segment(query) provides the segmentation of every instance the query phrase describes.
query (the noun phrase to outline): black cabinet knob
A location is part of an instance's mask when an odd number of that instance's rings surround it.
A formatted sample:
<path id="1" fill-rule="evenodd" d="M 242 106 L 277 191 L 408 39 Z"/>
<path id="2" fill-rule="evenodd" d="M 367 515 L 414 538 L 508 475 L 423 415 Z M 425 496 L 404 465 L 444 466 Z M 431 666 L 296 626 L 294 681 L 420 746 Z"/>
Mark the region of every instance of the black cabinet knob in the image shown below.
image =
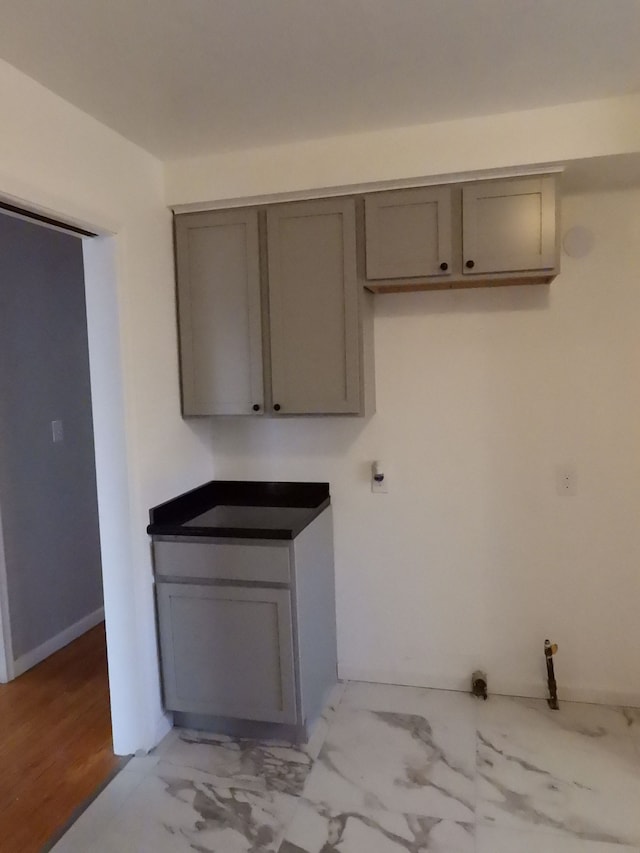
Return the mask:
<path id="1" fill-rule="evenodd" d="M 278 405 L 277 403 L 273 405 L 274 411 L 280 411 L 281 407 L 279 403 Z"/>
<path id="2" fill-rule="evenodd" d="M 465 266 L 469 269 L 470 269 L 474 268 L 475 264 L 473 260 L 467 260 Z"/>
<path id="3" fill-rule="evenodd" d="M 444 271 L 448 270 L 448 264 L 447 262 L 443 262 L 440 264 L 440 268 L 443 272 Z"/>
<path id="4" fill-rule="evenodd" d="M 258 404 L 254 404 L 252 407 L 253 411 L 256 412 L 260 411 L 260 405 Z"/>

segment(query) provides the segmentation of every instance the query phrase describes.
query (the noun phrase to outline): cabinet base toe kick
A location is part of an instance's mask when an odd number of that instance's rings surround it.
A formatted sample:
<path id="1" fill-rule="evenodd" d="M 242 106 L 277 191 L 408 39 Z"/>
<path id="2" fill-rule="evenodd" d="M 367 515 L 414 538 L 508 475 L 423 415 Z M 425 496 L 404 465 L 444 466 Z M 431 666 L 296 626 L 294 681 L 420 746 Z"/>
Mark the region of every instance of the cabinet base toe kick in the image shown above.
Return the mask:
<path id="1" fill-rule="evenodd" d="M 276 740 L 299 745 L 307 742 L 316 720 L 311 720 L 304 724 L 290 724 L 265 722 L 184 712 L 173 712 L 174 726 L 209 733 L 213 735 L 256 740 Z"/>

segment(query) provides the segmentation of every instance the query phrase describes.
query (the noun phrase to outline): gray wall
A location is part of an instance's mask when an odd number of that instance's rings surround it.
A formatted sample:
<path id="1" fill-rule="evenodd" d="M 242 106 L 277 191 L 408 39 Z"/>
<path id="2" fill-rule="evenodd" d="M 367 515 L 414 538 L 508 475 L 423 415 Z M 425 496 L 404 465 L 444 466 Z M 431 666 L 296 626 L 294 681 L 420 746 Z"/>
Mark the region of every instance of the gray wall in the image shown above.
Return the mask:
<path id="1" fill-rule="evenodd" d="M 3 525 L 11 628 L 14 658 L 22 656 L 102 606 L 102 591 L 82 251 L 80 239 L 0 214 L 0 504 Z M 65 441 L 53 444 L 51 421 L 62 420 Z"/>

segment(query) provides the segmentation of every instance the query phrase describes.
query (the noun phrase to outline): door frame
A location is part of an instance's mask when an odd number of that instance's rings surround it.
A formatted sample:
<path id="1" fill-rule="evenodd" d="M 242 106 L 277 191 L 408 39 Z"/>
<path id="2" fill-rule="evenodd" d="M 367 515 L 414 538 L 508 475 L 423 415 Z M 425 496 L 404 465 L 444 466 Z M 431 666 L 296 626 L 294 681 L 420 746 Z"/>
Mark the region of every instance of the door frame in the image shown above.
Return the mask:
<path id="1" fill-rule="evenodd" d="M 4 540 L 2 509 L 2 504 L 0 501 L 0 683 L 7 683 L 35 664 L 16 660 L 13 648 L 9 602 L 8 578 Z M 57 225 L 10 210 L 0 209 L 0 218 L 8 217 L 22 219 L 37 227 L 60 232 L 77 239 L 81 239 L 80 235 Z M 95 613 L 89 614 L 91 622 L 95 624 L 96 617 L 101 610 L 103 614 L 105 610 L 101 606 Z M 83 250 L 83 285 L 86 301 L 85 264 L 85 253 Z M 56 645 L 46 654 L 51 654 L 57 649 Z M 69 643 L 67 638 L 62 645 Z M 0 425 L 0 441 L 1 437 L 1 423 Z"/>
<path id="2" fill-rule="evenodd" d="M 0 504 L 0 683 L 6 683 L 14 677 L 14 661 L 8 605 L 7 580 L 3 533 L 2 508 Z"/>
<path id="3" fill-rule="evenodd" d="M 27 190 L 30 196 L 9 194 L 3 189 L 10 180 L 0 172 L 0 199 L 18 207 L 82 228 L 97 236 L 82 238 L 95 455 L 100 539 L 113 741 L 116 754 L 129 754 L 140 736 L 140 719 L 134 715 L 137 706 L 136 667 L 131 660 L 131 648 L 125 651 L 120 641 L 123 619 L 129 618 L 131 593 L 127 578 L 132 562 L 130 499 L 125 400 L 125 374 L 122 363 L 121 344 L 121 309 L 119 289 L 119 262 L 127 232 L 107 217 L 92 213 L 78 216 L 65 208 L 76 205 L 58 198 L 51 204 L 39 202 L 43 194 L 33 187 Z M 6 592 L 6 570 L 0 517 L 0 677 L 13 675 L 13 658 Z M 127 625 L 129 635 L 137 626 Z"/>

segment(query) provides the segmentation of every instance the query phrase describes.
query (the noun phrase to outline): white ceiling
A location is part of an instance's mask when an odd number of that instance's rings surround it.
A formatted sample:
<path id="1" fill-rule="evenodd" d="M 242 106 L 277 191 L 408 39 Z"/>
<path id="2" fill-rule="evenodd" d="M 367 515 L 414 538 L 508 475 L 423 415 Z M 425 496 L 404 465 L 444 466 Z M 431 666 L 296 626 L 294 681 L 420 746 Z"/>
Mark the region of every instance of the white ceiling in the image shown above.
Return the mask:
<path id="1" fill-rule="evenodd" d="M 164 160 L 223 150 L 552 105 L 640 91 L 640 0 L 0 0 L 0 57 Z"/>

